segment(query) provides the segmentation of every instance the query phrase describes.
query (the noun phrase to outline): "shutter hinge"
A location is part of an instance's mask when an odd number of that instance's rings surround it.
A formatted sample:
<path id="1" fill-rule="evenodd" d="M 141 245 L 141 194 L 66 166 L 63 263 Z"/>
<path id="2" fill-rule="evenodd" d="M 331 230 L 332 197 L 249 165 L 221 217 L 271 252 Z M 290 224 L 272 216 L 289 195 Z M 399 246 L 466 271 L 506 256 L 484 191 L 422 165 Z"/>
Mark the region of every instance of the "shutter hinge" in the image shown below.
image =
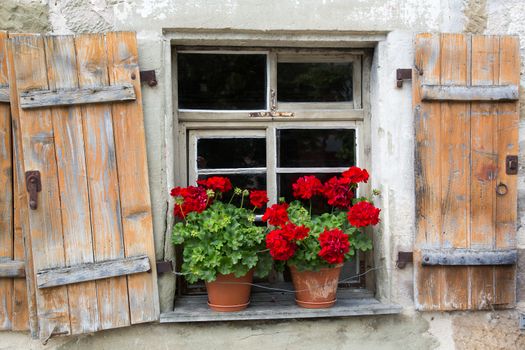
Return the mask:
<path id="1" fill-rule="evenodd" d="M 170 261 L 157 261 L 156 264 L 157 274 L 162 274 L 168 272 L 172 272 L 173 270 L 172 262 Z"/>
<path id="2" fill-rule="evenodd" d="M 397 268 L 401 269 L 405 268 L 407 263 L 412 263 L 413 261 L 413 252 L 400 252 L 402 251 L 398 252 L 398 258 L 396 262 L 396 264 Z"/>
<path id="3" fill-rule="evenodd" d="M 153 87 L 157 85 L 158 83 L 156 76 L 155 70 L 147 70 L 145 71 L 140 71 L 140 80 L 141 82 L 145 82 L 148 86 Z"/>
<path id="4" fill-rule="evenodd" d="M 396 72 L 397 87 L 400 88 L 403 86 L 403 80 L 411 80 L 412 78 L 412 69 L 408 68 L 410 69 L 397 69 Z"/>

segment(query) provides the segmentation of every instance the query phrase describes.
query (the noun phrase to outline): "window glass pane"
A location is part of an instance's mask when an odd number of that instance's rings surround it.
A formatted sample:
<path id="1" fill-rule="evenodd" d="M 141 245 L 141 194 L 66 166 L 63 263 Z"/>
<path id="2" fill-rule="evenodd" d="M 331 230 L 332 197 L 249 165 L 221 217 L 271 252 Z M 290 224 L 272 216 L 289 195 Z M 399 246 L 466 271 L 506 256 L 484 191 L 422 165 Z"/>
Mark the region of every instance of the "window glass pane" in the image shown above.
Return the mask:
<path id="1" fill-rule="evenodd" d="M 347 102 L 352 101 L 353 97 L 352 74 L 352 62 L 341 63 L 278 63 L 277 72 L 277 93 L 278 101 L 285 102 Z"/>
<path id="2" fill-rule="evenodd" d="M 320 179 L 323 183 L 327 180 L 335 176 L 340 176 L 340 173 L 294 173 L 290 174 L 277 174 L 278 198 L 284 197 L 287 203 L 294 200 L 292 186 L 300 177 L 308 175 L 314 175 Z M 317 195 L 312 198 L 312 214 L 321 214 L 325 212 L 330 212 L 333 208 L 327 204 L 325 198 Z M 306 207 L 310 206 L 309 205 L 309 201 L 304 201 Z"/>
<path id="3" fill-rule="evenodd" d="M 202 138 L 197 141 L 197 165 L 199 169 L 236 168 L 266 167 L 266 143 L 265 138 Z"/>
<path id="4" fill-rule="evenodd" d="M 177 60 L 179 108 L 184 109 L 254 110 L 259 109 L 266 109 L 267 82 L 266 75 L 266 55 L 262 54 L 210 54 L 188 53 L 177 53 Z"/>
<path id="5" fill-rule="evenodd" d="M 229 178 L 234 188 L 239 187 L 243 189 L 249 189 L 266 190 L 266 176 L 265 172 L 260 174 L 237 174 L 233 175 L 229 174 L 199 175 L 199 179 L 205 179 L 209 177 L 216 176 L 223 176 Z M 233 204 L 240 206 L 241 200 L 241 196 L 236 196 L 232 201 Z M 249 198 L 245 197 L 243 207 L 252 209 L 254 207 L 249 204 Z M 229 201 L 234 191 L 229 191 L 225 196 L 225 200 Z M 262 214 L 266 208 L 263 208 L 255 211 L 256 214 Z"/>
<path id="6" fill-rule="evenodd" d="M 278 167 L 347 167 L 355 165 L 356 130 L 351 129 L 281 129 L 277 131 L 278 153 Z"/>

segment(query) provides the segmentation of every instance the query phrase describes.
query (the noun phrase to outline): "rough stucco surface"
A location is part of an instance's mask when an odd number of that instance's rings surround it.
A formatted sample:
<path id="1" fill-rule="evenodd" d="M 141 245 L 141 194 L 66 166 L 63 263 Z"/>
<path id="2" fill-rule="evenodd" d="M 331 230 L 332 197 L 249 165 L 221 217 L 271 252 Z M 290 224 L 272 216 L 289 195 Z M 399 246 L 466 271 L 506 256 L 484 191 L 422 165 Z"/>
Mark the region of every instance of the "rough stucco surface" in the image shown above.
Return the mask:
<path id="1" fill-rule="evenodd" d="M 137 326 L 78 337 L 52 339 L 46 349 L 110 349 L 145 348 L 154 349 L 177 348 L 251 349 L 268 348 L 284 349 L 315 348 L 346 349 L 358 344 L 360 349 L 525 349 L 524 336 L 518 329 L 518 311 L 463 313 L 417 313 L 413 311 L 413 271 L 410 266 L 402 270 L 394 268 L 397 251 L 410 251 L 413 245 L 415 216 L 413 153 L 414 136 L 410 82 L 402 90 L 395 87 L 395 69 L 413 66 L 413 33 L 422 31 L 443 32 L 467 32 L 483 34 L 519 34 L 521 39 L 522 73 L 525 73 L 525 2 L 519 0 L 201 0 L 0 0 L 0 28 L 19 31 L 48 31 L 59 34 L 124 30 L 137 31 L 141 69 L 155 69 L 160 84 L 154 88 L 143 86 L 143 100 L 154 223 L 155 246 L 158 260 L 164 258 L 165 247 L 170 245 L 165 239 L 168 192 L 167 169 L 173 166 L 167 162 L 171 116 L 166 114 L 166 82 L 162 79 L 166 71 L 163 60 L 163 28 L 225 28 L 267 30 L 329 30 L 390 31 L 385 41 L 378 43 L 374 53 L 371 83 L 371 139 L 373 187 L 381 189 L 382 224 L 374 235 L 377 288 L 377 296 L 383 300 L 403 305 L 405 309 L 403 316 L 362 317 L 328 320 L 252 323 L 227 323 Z M 520 135 L 519 213 L 518 246 L 520 250 L 518 278 L 518 310 L 525 310 L 525 146 L 525 95 L 522 85 Z M 40 344 L 21 333 L 0 333 L 0 349 L 40 349 Z M 170 310 L 174 288 L 173 276 L 166 274 L 159 278 L 162 310 Z"/>
<path id="2" fill-rule="evenodd" d="M 49 19 L 49 13 L 47 4 L 36 2 L 27 3 L 15 0 L 1 0 L 0 5 L 0 29 L 19 32 L 47 32 L 51 27 Z"/>

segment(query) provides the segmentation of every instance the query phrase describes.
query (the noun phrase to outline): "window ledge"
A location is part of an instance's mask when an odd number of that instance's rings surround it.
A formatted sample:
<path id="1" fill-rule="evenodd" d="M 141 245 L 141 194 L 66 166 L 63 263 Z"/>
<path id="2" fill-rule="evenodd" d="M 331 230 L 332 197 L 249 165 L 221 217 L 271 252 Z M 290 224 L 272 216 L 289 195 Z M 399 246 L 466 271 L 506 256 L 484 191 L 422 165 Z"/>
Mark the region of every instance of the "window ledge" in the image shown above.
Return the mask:
<path id="1" fill-rule="evenodd" d="M 390 304 L 384 304 L 375 299 L 370 291 L 360 289 L 341 289 L 337 296 L 338 300 L 333 307 L 326 309 L 307 309 L 299 307 L 295 304 L 293 293 L 273 292 L 253 293 L 250 306 L 245 310 L 239 312 L 225 313 L 212 311 L 207 306 L 205 295 L 193 296 L 185 296 L 176 298 L 174 311 L 161 314 L 160 323 L 202 322 L 219 321 L 264 320 L 299 319 L 329 317 L 340 317 L 372 315 L 399 314 L 402 310 L 401 306 Z"/>

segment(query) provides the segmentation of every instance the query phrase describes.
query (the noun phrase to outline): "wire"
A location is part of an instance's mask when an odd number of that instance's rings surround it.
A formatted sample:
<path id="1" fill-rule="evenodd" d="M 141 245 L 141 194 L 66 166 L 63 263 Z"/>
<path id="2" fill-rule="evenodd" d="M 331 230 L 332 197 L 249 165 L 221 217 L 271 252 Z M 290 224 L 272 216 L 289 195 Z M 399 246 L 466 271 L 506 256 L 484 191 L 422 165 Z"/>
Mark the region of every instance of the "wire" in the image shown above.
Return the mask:
<path id="1" fill-rule="evenodd" d="M 279 288 L 275 288 L 255 283 L 241 282 L 215 282 L 221 284 L 231 284 L 250 285 L 259 288 L 274 291 L 290 293 L 294 293 L 303 291 L 312 290 L 312 289 L 295 290 L 291 290 Z M 346 278 L 338 281 L 340 283 L 349 282 L 354 279 L 365 275 L 373 271 L 385 269 L 390 270 L 394 270 L 384 267 L 377 267 L 366 270 L 365 272 L 352 276 Z M 172 272 L 178 276 L 184 276 L 189 273 Z"/>

